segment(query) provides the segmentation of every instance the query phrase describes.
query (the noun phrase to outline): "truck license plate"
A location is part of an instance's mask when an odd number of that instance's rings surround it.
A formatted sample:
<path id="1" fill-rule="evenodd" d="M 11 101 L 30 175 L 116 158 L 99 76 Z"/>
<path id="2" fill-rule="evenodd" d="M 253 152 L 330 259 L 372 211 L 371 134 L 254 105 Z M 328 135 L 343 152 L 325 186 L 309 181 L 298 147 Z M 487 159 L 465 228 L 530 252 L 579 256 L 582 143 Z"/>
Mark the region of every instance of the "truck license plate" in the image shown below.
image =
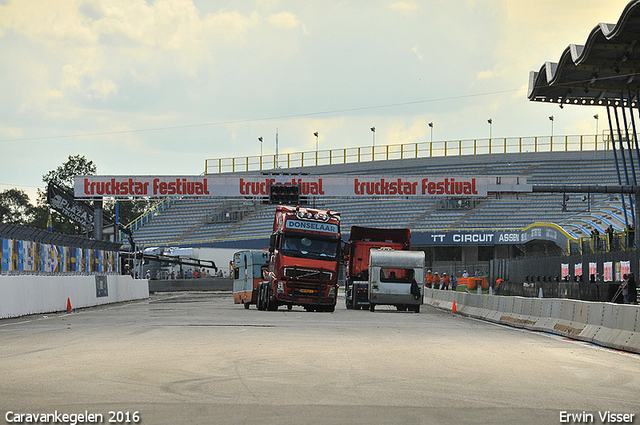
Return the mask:
<path id="1" fill-rule="evenodd" d="M 315 291 L 311 289 L 300 289 L 299 291 L 302 293 L 314 293 Z"/>

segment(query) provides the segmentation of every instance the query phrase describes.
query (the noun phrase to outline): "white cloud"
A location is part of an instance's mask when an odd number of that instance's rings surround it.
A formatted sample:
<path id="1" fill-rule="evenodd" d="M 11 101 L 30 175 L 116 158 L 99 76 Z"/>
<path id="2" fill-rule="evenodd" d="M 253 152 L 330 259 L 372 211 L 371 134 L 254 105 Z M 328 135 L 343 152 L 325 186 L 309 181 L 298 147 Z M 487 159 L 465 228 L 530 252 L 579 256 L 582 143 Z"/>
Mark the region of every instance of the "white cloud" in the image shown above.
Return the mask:
<path id="1" fill-rule="evenodd" d="M 392 3 L 389 7 L 394 10 L 405 12 L 412 12 L 416 11 L 420 9 L 420 5 L 418 2 L 414 1 L 400 1 L 398 2 Z"/>
<path id="2" fill-rule="evenodd" d="M 267 21 L 277 28 L 284 29 L 290 29 L 297 28 L 299 24 L 298 20 L 295 15 L 287 12 L 283 12 L 271 15 L 267 19 Z"/>
<path id="3" fill-rule="evenodd" d="M 0 140 L 0 147 L 11 160 L 0 169 L 0 181 L 16 181 L 10 176 L 27 176 L 22 183 L 36 184 L 70 154 L 81 153 L 100 164 L 99 172 L 200 174 L 204 158 L 259 154 L 258 136 L 264 136 L 264 154 L 275 151 L 275 129 L 279 127 L 281 151 L 315 150 L 314 130 L 320 132 L 320 150 L 372 145 L 370 127 L 377 126 L 376 144 L 412 143 L 429 139 L 428 121 L 435 122 L 434 140 L 487 137 L 487 118 L 495 119 L 494 137 L 548 134 L 548 115 L 557 114 L 556 131 L 585 129 L 593 112 L 588 108 L 564 108 L 528 102 L 525 91 L 530 70 L 536 69 L 546 60 L 557 60 L 568 43 L 583 43 L 589 31 L 600 21 L 615 22 L 628 0 L 580 0 L 543 0 L 534 3 L 517 0 L 425 0 L 353 2 L 336 1 L 304 2 L 289 0 L 259 0 L 253 2 L 190 0 L 46 0 L 32 1 L 0 0 L 0 84 L 3 88 L 3 101 L 0 105 L 0 138 L 33 138 L 14 150 Z M 46 144 L 36 138 L 89 133 L 102 134 L 94 137 L 56 139 Z M 104 134 L 112 131 L 176 127 L 146 132 Z M 118 146 L 118 154 L 105 150 L 105 146 Z M 25 166 L 24 151 L 29 151 L 29 166 Z"/>
<path id="4" fill-rule="evenodd" d="M 416 56 L 420 61 L 422 61 L 424 60 L 424 56 L 420 53 L 418 44 L 411 49 L 411 50 Z"/>

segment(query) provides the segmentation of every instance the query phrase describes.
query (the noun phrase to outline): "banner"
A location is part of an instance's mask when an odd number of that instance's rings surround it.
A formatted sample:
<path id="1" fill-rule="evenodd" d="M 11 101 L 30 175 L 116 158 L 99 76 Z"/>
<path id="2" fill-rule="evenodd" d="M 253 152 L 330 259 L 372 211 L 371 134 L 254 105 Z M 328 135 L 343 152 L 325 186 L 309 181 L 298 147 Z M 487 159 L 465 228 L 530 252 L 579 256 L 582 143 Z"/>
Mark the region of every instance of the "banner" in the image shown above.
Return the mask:
<path id="1" fill-rule="evenodd" d="M 561 248 L 566 249 L 568 240 L 573 239 L 562 229 L 557 225 L 546 223 L 535 223 L 523 229 L 497 230 L 484 230 L 480 229 L 474 230 L 450 230 L 436 231 L 412 232 L 412 241 L 415 240 L 417 244 L 428 245 L 488 245 L 511 244 L 522 244 L 536 240 L 545 240 L 554 242 Z"/>
<path id="2" fill-rule="evenodd" d="M 575 264 L 574 265 L 574 276 L 582 276 L 583 272 L 582 271 L 582 263 L 577 263 Z"/>
<path id="3" fill-rule="evenodd" d="M 620 271 L 622 276 L 627 275 L 629 275 L 631 271 L 630 268 L 630 261 L 622 261 L 620 262 L 620 266 L 621 270 Z"/>
<path id="4" fill-rule="evenodd" d="M 524 192 L 532 190 L 523 177 L 426 176 L 396 175 L 372 176 L 368 175 L 339 177 L 333 176 L 295 176 L 289 175 L 267 176 L 215 176 L 206 176 L 76 176 L 74 182 L 74 194 L 76 198 L 182 196 L 215 197 L 267 197 L 271 185 L 298 185 L 300 196 L 317 196 L 357 198 L 394 196 L 411 197 L 486 197 L 488 192 Z"/>
<path id="5" fill-rule="evenodd" d="M 611 262 L 605 262 L 604 265 L 604 269 L 603 278 L 604 282 L 609 282 L 613 281 L 613 263 Z"/>
<path id="6" fill-rule="evenodd" d="M 566 277 L 569 276 L 569 264 L 562 263 L 561 266 L 561 277 L 564 281 Z"/>
<path id="7" fill-rule="evenodd" d="M 88 204 L 86 202 L 75 200 L 73 196 L 65 191 L 65 190 L 51 183 L 48 185 L 47 198 L 48 204 L 55 210 L 72 220 L 88 229 L 89 231 L 93 229 L 94 223 L 94 217 L 93 208 Z"/>

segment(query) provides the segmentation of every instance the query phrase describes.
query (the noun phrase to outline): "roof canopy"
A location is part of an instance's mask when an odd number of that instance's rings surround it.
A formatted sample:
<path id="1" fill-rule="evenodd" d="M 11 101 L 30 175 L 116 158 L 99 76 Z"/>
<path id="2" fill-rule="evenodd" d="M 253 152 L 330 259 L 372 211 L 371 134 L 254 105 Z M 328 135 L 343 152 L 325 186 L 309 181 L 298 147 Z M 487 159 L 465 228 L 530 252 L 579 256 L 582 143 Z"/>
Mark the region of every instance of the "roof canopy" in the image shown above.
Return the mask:
<path id="1" fill-rule="evenodd" d="M 587 105 L 621 105 L 621 97 L 626 105 L 628 93 L 630 90 L 632 104 L 638 100 L 640 88 L 640 0 L 634 0 L 628 3 L 616 24 L 601 23 L 592 30 L 584 45 L 571 44 L 565 49 L 558 62 L 545 62 L 538 72 L 530 71 L 528 98 L 532 101 Z"/>

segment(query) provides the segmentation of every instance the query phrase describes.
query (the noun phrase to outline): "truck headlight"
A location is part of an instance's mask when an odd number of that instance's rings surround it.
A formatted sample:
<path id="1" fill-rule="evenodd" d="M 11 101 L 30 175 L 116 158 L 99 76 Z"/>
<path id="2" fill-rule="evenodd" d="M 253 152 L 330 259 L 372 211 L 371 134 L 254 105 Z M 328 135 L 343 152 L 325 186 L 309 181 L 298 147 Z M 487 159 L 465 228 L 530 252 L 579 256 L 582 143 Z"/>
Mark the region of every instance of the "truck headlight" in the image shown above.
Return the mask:
<path id="1" fill-rule="evenodd" d="M 331 286 L 328 294 L 328 297 L 335 297 L 336 288 L 335 286 Z"/>
<path id="2" fill-rule="evenodd" d="M 280 280 L 277 284 L 277 292 L 280 293 L 284 293 L 284 283 L 281 281 Z"/>

